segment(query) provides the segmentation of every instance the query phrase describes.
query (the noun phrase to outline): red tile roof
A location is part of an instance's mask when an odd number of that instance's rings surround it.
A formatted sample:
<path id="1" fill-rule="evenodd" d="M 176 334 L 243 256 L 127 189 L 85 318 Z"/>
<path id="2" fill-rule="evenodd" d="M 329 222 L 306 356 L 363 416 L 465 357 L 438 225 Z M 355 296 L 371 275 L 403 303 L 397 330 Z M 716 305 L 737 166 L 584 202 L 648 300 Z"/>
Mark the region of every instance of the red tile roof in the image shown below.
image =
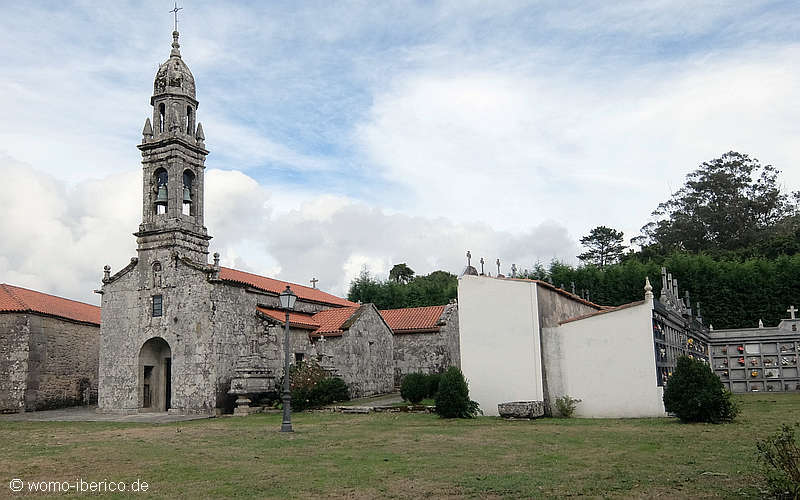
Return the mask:
<path id="1" fill-rule="evenodd" d="M 379 311 L 386 322 L 394 333 L 414 333 L 433 332 L 439 330 L 439 320 L 444 310 L 444 306 L 430 306 L 426 307 L 421 307 L 386 310 Z"/>
<path id="2" fill-rule="evenodd" d="M 222 280 L 244 284 L 257 288 L 261 290 L 278 294 L 282 292 L 288 284 L 290 285 L 293 292 L 302 300 L 332 305 L 348 307 L 353 306 L 357 306 L 357 304 L 348 300 L 329 294 L 318 289 L 265 277 L 229 268 L 220 267 L 220 277 Z"/>
<path id="3" fill-rule="evenodd" d="M 355 306 L 351 307 L 335 308 L 321 311 L 315 314 L 311 314 L 298 312 L 290 312 L 289 321 L 291 327 L 308 330 L 312 330 L 311 335 L 318 336 L 322 334 L 325 336 L 337 336 L 343 333 L 345 323 L 357 312 L 360 306 Z M 285 322 L 285 311 L 283 310 L 261 307 L 256 307 L 259 312 L 281 322 Z"/>
<path id="4" fill-rule="evenodd" d="M 341 334 L 344 325 L 358 310 L 360 306 L 324 310 L 317 313 L 312 318 L 319 324 L 319 328 L 312 333 L 316 334 L 325 334 L 325 336 Z"/>
<path id="5" fill-rule="evenodd" d="M 313 320 L 313 315 L 307 313 L 293 312 L 289 312 L 289 322 L 291 327 L 303 329 L 315 330 L 321 325 Z M 261 307 L 257 307 L 258 311 L 280 322 L 285 322 L 285 311 L 283 310 Z"/>
<path id="6" fill-rule="evenodd" d="M 0 284 L 0 312 L 32 312 L 69 319 L 75 321 L 100 325 L 100 307 L 39 292 L 6 284 Z"/>

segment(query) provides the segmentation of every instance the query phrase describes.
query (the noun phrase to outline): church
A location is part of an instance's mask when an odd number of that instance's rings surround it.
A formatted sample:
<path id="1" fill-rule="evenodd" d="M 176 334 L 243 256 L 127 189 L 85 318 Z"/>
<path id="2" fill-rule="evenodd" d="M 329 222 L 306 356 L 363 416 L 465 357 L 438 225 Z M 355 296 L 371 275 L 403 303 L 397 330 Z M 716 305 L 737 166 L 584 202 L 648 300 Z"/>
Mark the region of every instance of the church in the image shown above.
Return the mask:
<path id="1" fill-rule="evenodd" d="M 295 362 L 313 358 L 331 373 L 344 378 L 353 398 L 390 392 L 408 371 L 437 372 L 459 363 L 457 305 L 379 311 L 373 304 L 358 304 L 319 290 L 220 266 L 218 253 L 209 264 L 208 246 L 211 238 L 204 224 L 205 135 L 198 118 L 195 80 L 180 52 L 179 33 L 175 30 L 169 58 L 158 68 L 150 101 L 153 116 L 146 119 L 139 148 L 142 155 L 142 221 L 137 232 L 137 256 L 115 273 L 106 265 L 102 282 L 98 390 L 98 411 L 108 413 L 134 413 L 142 411 L 168 411 L 181 414 L 215 414 L 233 396 L 269 391 L 283 375 L 283 330 L 285 311 L 280 308 L 278 295 L 289 286 L 298 299 L 289 319 L 291 351 Z"/>

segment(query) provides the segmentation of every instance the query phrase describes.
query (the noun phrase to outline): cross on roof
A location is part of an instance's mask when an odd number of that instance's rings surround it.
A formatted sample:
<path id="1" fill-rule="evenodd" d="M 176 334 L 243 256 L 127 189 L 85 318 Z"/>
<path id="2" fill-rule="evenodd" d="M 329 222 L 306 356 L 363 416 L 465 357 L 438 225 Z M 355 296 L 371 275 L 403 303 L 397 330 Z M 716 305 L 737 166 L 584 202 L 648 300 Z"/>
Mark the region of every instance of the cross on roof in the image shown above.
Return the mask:
<path id="1" fill-rule="evenodd" d="M 793 305 L 786 311 L 790 313 L 790 319 L 796 319 L 795 313 L 798 312 L 798 308 L 797 310 Z"/>
<path id="2" fill-rule="evenodd" d="M 316 283 L 317 283 L 320 281 L 315 277 L 311 279 L 310 282 L 312 284 L 312 288 L 316 289 Z"/>
<path id="3" fill-rule="evenodd" d="M 174 30 L 177 31 L 178 17 L 178 12 L 179 10 L 183 10 L 183 8 L 177 6 L 177 2 L 175 2 L 174 7 L 175 8 L 168 12 L 175 14 L 174 15 L 174 20 L 175 24 L 174 25 Z"/>

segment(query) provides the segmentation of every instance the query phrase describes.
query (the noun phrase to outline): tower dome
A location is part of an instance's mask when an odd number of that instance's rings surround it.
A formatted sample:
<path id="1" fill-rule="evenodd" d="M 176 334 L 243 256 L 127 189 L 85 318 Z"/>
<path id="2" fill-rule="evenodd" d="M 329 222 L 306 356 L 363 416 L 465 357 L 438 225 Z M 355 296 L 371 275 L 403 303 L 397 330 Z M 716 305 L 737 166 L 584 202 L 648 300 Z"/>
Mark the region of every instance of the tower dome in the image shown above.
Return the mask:
<path id="1" fill-rule="evenodd" d="M 154 82 L 154 94 L 151 103 L 157 96 L 165 94 L 170 94 L 187 96 L 194 100 L 196 98 L 195 91 L 195 83 L 193 75 L 181 57 L 178 40 L 179 34 L 177 31 L 173 31 L 173 39 L 172 48 L 169 59 L 159 66 Z"/>

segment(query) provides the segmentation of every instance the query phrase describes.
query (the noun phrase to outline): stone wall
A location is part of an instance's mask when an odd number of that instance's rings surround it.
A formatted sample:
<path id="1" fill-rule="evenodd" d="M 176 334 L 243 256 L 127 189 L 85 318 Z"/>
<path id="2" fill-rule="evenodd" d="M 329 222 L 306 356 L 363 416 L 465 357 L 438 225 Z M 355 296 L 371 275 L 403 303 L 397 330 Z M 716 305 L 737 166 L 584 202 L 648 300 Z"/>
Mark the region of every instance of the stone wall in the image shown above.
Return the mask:
<path id="1" fill-rule="evenodd" d="M 394 381 L 395 386 L 399 386 L 404 376 L 410 373 L 418 372 L 425 373 L 441 373 L 451 366 L 460 366 L 458 319 L 457 305 L 451 304 L 446 306 L 439 321 L 445 324 L 439 327 L 439 331 L 433 332 L 407 333 L 395 333 L 394 338 L 394 351 L 393 355 L 395 364 Z"/>
<path id="2" fill-rule="evenodd" d="M 25 411 L 25 395 L 28 369 L 29 339 L 30 328 L 28 321 L 28 315 L 23 313 L 6 313 L 0 315 L 0 413 Z"/>
<path id="3" fill-rule="evenodd" d="M 96 402 L 98 384 L 99 326 L 73 322 L 57 318 L 35 315 L 30 315 L 30 347 L 26 401 L 26 410 L 39 410 L 78 405 L 84 405 Z"/>
<path id="4" fill-rule="evenodd" d="M 339 338 L 333 337 L 327 340 L 321 350 L 325 356 L 330 356 L 338 374 L 347 383 L 352 398 L 363 397 L 391 392 L 394 386 L 393 335 L 373 304 L 364 304 L 358 314 L 358 318 Z"/>
<path id="5" fill-rule="evenodd" d="M 36 314 L 20 313 L 0 314 L 0 412 L 32 411 L 93 403 L 97 396 L 98 352 L 99 327 Z"/>

